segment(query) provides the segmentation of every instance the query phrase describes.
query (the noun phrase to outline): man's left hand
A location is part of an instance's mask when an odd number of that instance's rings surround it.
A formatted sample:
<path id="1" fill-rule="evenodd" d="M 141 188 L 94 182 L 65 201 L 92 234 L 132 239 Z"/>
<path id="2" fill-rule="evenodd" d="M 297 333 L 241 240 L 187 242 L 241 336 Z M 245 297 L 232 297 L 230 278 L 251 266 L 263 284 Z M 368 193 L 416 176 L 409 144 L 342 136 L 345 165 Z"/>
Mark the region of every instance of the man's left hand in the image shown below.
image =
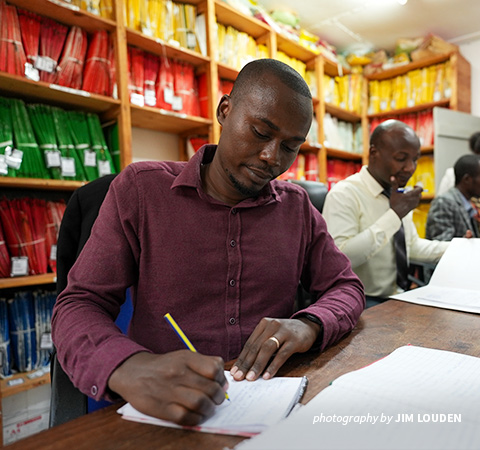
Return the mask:
<path id="1" fill-rule="evenodd" d="M 315 342 L 320 331 L 320 325 L 305 318 L 291 319 L 281 319 L 263 318 L 250 336 L 237 360 L 230 371 L 234 379 L 238 381 L 245 379 L 253 381 L 263 374 L 264 379 L 271 379 L 291 355 L 295 353 L 308 351 Z"/>

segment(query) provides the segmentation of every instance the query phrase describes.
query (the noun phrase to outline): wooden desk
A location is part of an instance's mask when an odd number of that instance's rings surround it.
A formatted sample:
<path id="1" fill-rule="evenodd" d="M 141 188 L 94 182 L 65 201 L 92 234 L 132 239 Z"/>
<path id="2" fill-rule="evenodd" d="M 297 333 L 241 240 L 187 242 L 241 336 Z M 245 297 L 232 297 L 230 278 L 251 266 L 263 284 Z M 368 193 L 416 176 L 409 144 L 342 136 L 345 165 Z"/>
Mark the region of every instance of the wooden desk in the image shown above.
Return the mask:
<path id="1" fill-rule="evenodd" d="M 364 312 L 355 330 L 339 343 L 322 354 L 315 357 L 310 354 L 296 355 L 289 360 L 279 375 L 299 376 L 306 375 L 310 381 L 303 400 L 304 404 L 327 386 L 333 380 L 343 374 L 362 367 L 384 357 L 400 346 L 408 344 L 453 351 L 474 356 L 480 356 L 480 319 L 478 315 L 429 307 L 391 300 L 383 304 L 369 309 Z M 221 450 L 226 447 L 232 448 L 244 438 L 218 435 L 158 427 L 153 425 L 135 423 L 121 419 L 113 406 L 50 429 L 8 446 L 10 450 L 67 449 L 120 449 Z"/>

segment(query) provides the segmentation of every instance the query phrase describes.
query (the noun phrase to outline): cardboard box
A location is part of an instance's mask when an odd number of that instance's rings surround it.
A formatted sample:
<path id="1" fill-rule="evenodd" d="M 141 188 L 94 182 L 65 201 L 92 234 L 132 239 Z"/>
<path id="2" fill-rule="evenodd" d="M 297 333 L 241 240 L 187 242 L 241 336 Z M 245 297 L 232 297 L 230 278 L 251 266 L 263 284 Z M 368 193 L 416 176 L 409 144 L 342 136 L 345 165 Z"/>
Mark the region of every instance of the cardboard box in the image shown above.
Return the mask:
<path id="1" fill-rule="evenodd" d="M 3 444 L 6 445 L 32 435 L 48 428 L 50 407 L 50 396 L 51 388 L 49 383 L 2 399 L 3 431 Z"/>

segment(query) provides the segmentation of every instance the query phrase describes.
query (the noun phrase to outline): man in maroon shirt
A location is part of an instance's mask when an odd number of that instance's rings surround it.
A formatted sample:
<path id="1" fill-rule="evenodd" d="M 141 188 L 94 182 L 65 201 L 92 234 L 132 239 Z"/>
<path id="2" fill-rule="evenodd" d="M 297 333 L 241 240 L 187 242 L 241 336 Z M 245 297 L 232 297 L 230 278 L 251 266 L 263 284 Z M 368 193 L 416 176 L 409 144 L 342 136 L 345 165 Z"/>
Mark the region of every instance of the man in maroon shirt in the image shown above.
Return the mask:
<path id="1" fill-rule="evenodd" d="M 238 76 L 231 94 L 223 96 L 217 110 L 217 119 L 223 128 L 218 146 L 206 145 L 188 162 L 148 162 L 131 164 L 113 181 L 88 241 L 70 273 L 67 288 L 59 295 L 52 320 L 53 338 L 62 367 L 81 391 L 97 399 L 121 397 L 143 413 L 187 425 L 197 424 L 212 414 L 215 406 L 225 400 L 226 380 L 223 372 L 224 360 L 236 359 L 231 372 L 236 380 L 271 378 L 292 354 L 314 348 L 320 351 L 336 342 L 352 329 L 364 308 L 363 286 L 351 269 L 349 261 L 335 246 L 321 215 L 311 204 L 305 191 L 298 186 L 276 180 L 294 161 L 311 125 L 312 117 L 312 99 L 308 87 L 300 75 L 288 66 L 275 60 L 262 59 L 247 64 Z M 114 324 L 127 287 L 131 287 L 134 312 L 127 337 Z M 199 352 L 182 351 L 183 345 L 164 319 L 165 313 L 170 313 Z M 300 280 L 317 301 L 301 311 L 294 311 L 295 293 Z"/>

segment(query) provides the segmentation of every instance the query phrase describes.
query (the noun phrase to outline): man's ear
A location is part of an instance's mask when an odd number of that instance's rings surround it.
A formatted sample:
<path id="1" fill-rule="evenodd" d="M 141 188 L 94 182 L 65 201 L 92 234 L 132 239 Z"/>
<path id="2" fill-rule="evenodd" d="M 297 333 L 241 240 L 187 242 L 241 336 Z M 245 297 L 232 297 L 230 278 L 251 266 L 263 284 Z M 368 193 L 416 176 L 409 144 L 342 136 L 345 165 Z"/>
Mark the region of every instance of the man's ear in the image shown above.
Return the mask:
<path id="1" fill-rule="evenodd" d="M 231 108 L 231 98 L 229 95 L 225 94 L 226 95 L 223 95 L 220 101 L 216 111 L 217 119 L 220 125 L 223 126 L 224 121 L 228 114 Z"/>
<path id="2" fill-rule="evenodd" d="M 373 160 L 376 156 L 378 154 L 378 150 L 374 145 L 370 145 L 369 150 L 369 160 Z"/>

